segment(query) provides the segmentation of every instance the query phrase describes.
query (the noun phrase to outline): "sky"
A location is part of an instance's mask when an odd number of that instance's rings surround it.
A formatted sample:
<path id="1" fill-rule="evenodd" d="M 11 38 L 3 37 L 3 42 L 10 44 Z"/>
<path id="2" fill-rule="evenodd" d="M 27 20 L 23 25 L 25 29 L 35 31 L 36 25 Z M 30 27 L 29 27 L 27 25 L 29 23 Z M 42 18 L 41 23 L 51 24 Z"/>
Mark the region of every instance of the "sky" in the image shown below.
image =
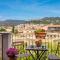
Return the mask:
<path id="1" fill-rule="evenodd" d="M 12 19 L 25 20 L 35 19 L 39 19 L 45 17 L 60 17 L 60 0 L 0 0 L 0 20 Z"/>

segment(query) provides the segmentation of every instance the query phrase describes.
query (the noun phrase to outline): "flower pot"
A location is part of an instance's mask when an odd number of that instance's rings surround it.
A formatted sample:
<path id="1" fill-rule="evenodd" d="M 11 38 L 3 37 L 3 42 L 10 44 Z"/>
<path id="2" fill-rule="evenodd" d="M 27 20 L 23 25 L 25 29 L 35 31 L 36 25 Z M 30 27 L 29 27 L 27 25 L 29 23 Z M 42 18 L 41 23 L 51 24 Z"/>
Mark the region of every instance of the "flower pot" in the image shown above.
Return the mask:
<path id="1" fill-rule="evenodd" d="M 9 57 L 9 60 L 17 60 L 16 57 Z"/>
<path id="2" fill-rule="evenodd" d="M 6 52 L 6 53 L 9 58 L 9 60 L 16 60 L 17 57 L 14 55 L 17 55 L 19 53 L 18 49 L 14 48 L 8 48 Z"/>
<path id="3" fill-rule="evenodd" d="M 36 38 L 38 38 L 45 39 L 46 33 L 44 32 L 37 32 L 39 33 L 35 33 Z"/>
<path id="4" fill-rule="evenodd" d="M 39 41 L 35 41 L 36 46 L 39 47 L 42 45 L 42 40 L 37 40 Z"/>

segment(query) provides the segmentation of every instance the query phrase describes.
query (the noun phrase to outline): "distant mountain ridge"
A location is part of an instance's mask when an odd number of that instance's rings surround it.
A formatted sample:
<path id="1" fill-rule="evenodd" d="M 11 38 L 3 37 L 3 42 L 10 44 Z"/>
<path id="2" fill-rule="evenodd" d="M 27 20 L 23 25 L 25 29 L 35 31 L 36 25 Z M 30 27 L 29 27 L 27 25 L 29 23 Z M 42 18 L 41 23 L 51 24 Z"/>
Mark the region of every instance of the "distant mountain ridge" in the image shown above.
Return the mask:
<path id="1" fill-rule="evenodd" d="M 51 23 L 56 24 L 60 24 L 60 17 L 45 17 L 41 19 L 37 19 L 33 20 L 34 19 L 30 20 L 26 21 L 27 20 L 15 20 L 11 19 L 3 21 L 0 21 L 0 25 L 2 25 L 6 26 L 4 25 L 9 26 L 16 25 L 28 23 L 39 24 L 50 24 Z"/>
<path id="2" fill-rule="evenodd" d="M 45 18 L 34 20 L 29 21 L 32 23 L 39 24 L 50 24 L 51 23 L 56 24 L 60 24 L 60 17 L 43 17 Z"/>
<path id="3" fill-rule="evenodd" d="M 0 21 L 0 25 L 10 25 L 10 26 L 14 25 L 23 24 L 27 22 L 23 20 L 6 20 L 4 21 Z"/>

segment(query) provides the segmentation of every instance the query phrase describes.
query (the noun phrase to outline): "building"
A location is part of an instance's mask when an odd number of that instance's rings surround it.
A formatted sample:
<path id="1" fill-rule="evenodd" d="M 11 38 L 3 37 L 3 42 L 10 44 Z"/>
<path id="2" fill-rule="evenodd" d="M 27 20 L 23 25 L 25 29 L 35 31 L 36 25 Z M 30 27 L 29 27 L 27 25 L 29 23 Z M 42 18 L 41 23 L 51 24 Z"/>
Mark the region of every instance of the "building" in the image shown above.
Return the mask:
<path id="1" fill-rule="evenodd" d="M 49 25 L 48 28 L 48 32 L 60 32 L 60 25 Z"/>

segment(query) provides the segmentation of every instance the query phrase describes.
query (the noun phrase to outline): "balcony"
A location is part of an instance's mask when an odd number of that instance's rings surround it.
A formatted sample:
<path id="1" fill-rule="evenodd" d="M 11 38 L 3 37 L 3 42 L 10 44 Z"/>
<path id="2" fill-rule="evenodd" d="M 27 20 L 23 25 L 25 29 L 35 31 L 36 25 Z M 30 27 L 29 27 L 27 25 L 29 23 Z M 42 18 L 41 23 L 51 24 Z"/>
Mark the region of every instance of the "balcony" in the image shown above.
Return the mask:
<path id="1" fill-rule="evenodd" d="M 6 41 L 9 42 L 9 44 L 12 44 L 8 46 L 11 47 L 15 47 L 19 49 L 19 51 L 20 49 L 19 54 L 23 53 L 24 54 L 26 52 L 30 53 L 28 52 L 30 51 L 26 50 L 27 47 L 32 45 L 35 46 L 35 41 L 37 40 L 34 35 L 30 35 L 26 36 L 28 35 L 24 36 L 23 33 L 21 37 L 20 34 L 14 35 L 15 34 L 11 35 L 13 34 L 9 35 L 10 36 L 9 39 L 11 37 L 11 41 Z M 59 49 L 60 45 L 59 47 L 60 41 L 60 34 L 58 33 L 47 33 L 45 39 L 42 39 L 42 46 L 46 46 L 48 49 L 47 53 L 42 56 L 41 60 L 45 59 L 44 55 L 45 56 L 46 54 L 46 60 L 48 59 L 48 55 L 51 54 L 58 55 L 56 56 L 60 57 L 60 50 Z M 22 58 L 18 56 L 17 60 L 22 59 L 22 60 L 26 60 L 26 58 L 27 57 L 22 57 Z M 34 58 L 31 56 L 30 55 L 27 59 L 30 60 L 28 59 L 32 60 Z M 34 52 L 32 50 L 31 52 L 33 53 L 35 59 L 36 56 Z M 5 37 L 9 37 L 7 35 L 3 38 L 5 38 L 9 40 L 8 38 Z M 21 44 L 18 43 L 20 42 L 23 41 L 23 43 Z M 4 53 L 3 52 L 0 54 L 0 55 Z M 0 47 L 3 48 L 3 47 L 4 46 Z M 1 35 L 2 37 L 2 34 Z M 4 34 L 3 33 L 3 35 L 4 35 Z M 4 40 L 4 42 L 5 42 L 5 41 Z M 12 43 L 10 43 L 10 42 L 11 42 Z M 3 45 L 4 45 L 4 44 L 3 43 Z M 15 44 L 15 45 L 14 46 L 14 44 Z M 1 51 L 1 50 L 0 49 L 0 51 Z M 7 58 L 8 58 L 8 57 L 7 56 Z M 3 59 L 3 58 L 2 57 L 2 59 Z"/>
<path id="2" fill-rule="evenodd" d="M 51 32 L 49 33 L 49 31 L 46 36 L 45 39 L 42 39 L 42 45 L 46 46 L 48 48 L 48 52 L 47 52 L 47 59 L 49 54 L 56 54 L 57 56 L 60 56 L 60 53 L 58 48 L 59 48 L 59 40 L 60 40 L 60 34 L 59 33 L 51 33 Z M 18 34 L 19 38 L 17 36 L 15 36 L 15 39 L 13 38 L 13 40 L 15 43 L 16 41 L 24 41 L 25 43 L 27 43 L 27 47 L 31 45 L 35 45 L 35 41 L 38 40 L 35 38 L 35 36 L 32 37 L 32 36 L 26 36 L 24 37 L 24 36 L 22 38 Z M 15 40 L 15 41 L 14 40 Z"/>

